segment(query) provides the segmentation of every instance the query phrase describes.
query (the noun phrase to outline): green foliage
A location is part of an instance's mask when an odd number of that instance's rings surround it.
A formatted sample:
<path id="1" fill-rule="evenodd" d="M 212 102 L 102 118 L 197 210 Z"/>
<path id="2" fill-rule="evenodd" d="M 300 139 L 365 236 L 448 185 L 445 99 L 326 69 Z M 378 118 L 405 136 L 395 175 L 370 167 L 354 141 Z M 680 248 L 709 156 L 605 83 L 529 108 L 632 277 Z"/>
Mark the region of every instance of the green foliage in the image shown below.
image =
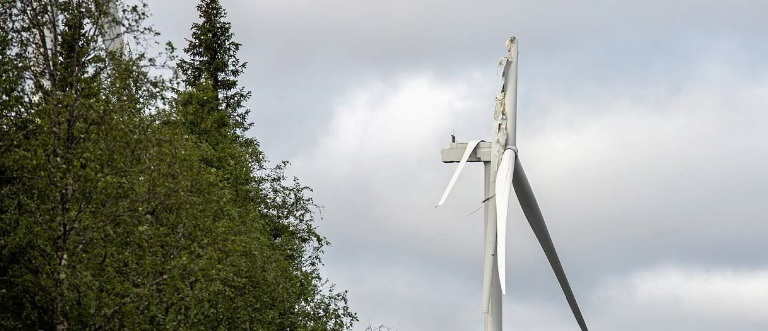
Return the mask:
<path id="1" fill-rule="evenodd" d="M 290 330 L 344 330 L 350 328 L 356 317 L 348 310 L 345 292 L 336 293 L 319 274 L 320 255 L 327 240 L 316 232 L 314 225 L 314 203 L 307 196 L 310 189 L 301 185 L 296 179 L 289 183 L 284 173 L 285 162 L 269 168 L 256 140 L 243 136 L 243 131 L 251 125 L 244 122 L 248 111 L 243 109 L 243 104 L 251 95 L 236 81 L 246 66 L 236 57 L 240 44 L 234 42 L 230 23 L 225 21 L 226 13 L 217 0 L 202 0 L 197 7 L 202 22 L 192 24 L 192 36 L 184 50 L 188 59 L 179 61 L 179 74 L 186 89 L 180 92 L 176 104 L 176 111 L 188 132 L 210 151 L 211 155 L 200 159 L 203 163 L 220 172 L 224 181 L 239 193 L 233 202 L 239 211 L 255 208 L 254 213 L 240 218 L 247 226 L 259 225 L 267 234 L 268 241 L 257 246 L 250 246 L 252 250 L 272 250 L 271 257 L 278 257 L 271 272 L 282 280 L 266 303 L 273 317 L 269 329 Z M 257 302 L 264 299 L 264 293 L 241 291 L 240 300 Z M 240 318 L 235 316 L 230 321 Z"/>
<path id="2" fill-rule="evenodd" d="M 145 5 L 120 6 L 120 20 L 110 15 L 106 1 L 64 0 L 0 1 L 0 185 L 0 329 L 83 330 L 116 329 L 165 329 L 346 330 L 357 318 L 348 310 L 345 292 L 337 292 L 319 275 L 322 248 L 329 243 L 314 228 L 315 206 L 306 187 L 284 175 L 285 162 L 270 168 L 256 140 L 245 136 L 247 111 L 242 108 L 249 95 L 236 81 L 245 66 L 236 59 L 237 47 L 218 1 L 203 1 L 198 7 L 204 22 L 193 25 L 193 36 L 186 50 L 190 59 L 179 62 L 179 73 L 185 84 L 184 90 L 173 89 L 174 82 L 150 75 L 147 70 L 160 64 L 141 47 L 156 34 L 141 24 L 147 15 Z M 121 54 L 107 51 L 100 27 L 103 22 L 118 22 L 131 46 Z"/>
<path id="3" fill-rule="evenodd" d="M 248 110 L 244 108 L 244 104 L 252 94 L 238 85 L 238 78 L 246 68 L 247 63 L 241 63 L 236 54 L 242 45 L 233 41 L 234 35 L 231 30 L 231 23 L 226 21 L 226 12 L 217 0 L 201 0 L 197 7 L 201 21 L 192 24 L 192 38 L 187 40 L 189 45 L 183 50 L 189 58 L 178 61 L 178 69 L 187 88 L 198 88 L 199 84 L 209 85 L 216 93 L 213 97 L 217 107 L 211 108 L 211 111 L 220 111 L 226 113 L 232 129 L 243 131 L 250 127 L 247 121 Z"/>

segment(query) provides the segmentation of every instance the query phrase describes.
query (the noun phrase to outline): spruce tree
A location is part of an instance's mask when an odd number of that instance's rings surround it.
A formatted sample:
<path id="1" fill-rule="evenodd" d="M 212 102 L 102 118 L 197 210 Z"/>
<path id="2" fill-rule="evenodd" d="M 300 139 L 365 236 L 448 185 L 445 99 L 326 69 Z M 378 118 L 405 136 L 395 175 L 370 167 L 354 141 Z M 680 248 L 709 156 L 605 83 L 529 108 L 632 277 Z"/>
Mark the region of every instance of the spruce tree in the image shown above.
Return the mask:
<path id="1" fill-rule="evenodd" d="M 192 25 L 192 34 L 185 49 L 187 59 L 178 62 L 178 72 L 185 88 L 178 96 L 176 109 L 189 132 L 211 150 L 211 156 L 202 161 L 221 173 L 222 179 L 238 194 L 235 203 L 242 211 L 256 207 L 255 213 L 245 214 L 243 229 L 257 226 L 268 235 L 268 241 L 245 243 L 255 250 L 271 256 L 270 265 L 258 266 L 247 260 L 241 262 L 254 268 L 239 269 L 232 277 L 281 279 L 270 291 L 264 293 L 264 288 L 251 293 L 252 288 L 238 288 L 239 300 L 255 303 L 241 307 L 242 315 L 233 318 L 260 323 L 259 328 L 287 330 L 347 330 L 357 318 L 348 308 L 345 292 L 336 293 L 319 274 L 322 248 L 329 243 L 315 229 L 315 206 L 308 194 L 312 191 L 294 179 L 289 181 L 284 172 L 287 161 L 270 168 L 256 140 L 245 136 L 245 129 L 249 128 L 245 103 L 251 94 L 239 85 L 238 78 L 246 66 L 236 57 L 241 44 L 236 43 L 224 9 L 218 0 L 202 0 L 197 7 L 201 21 Z"/>
<path id="2" fill-rule="evenodd" d="M 234 35 L 231 29 L 231 23 L 226 21 L 226 12 L 217 0 L 205 0 L 198 3 L 197 8 L 201 22 L 192 23 L 192 38 L 187 40 L 188 44 L 184 49 L 187 59 L 179 60 L 178 67 L 183 82 L 187 88 L 200 89 L 207 87 L 213 90 L 212 98 L 217 107 L 211 107 L 207 110 L 211 113 L 190 114 L 207 117 L 218 117 L 214 127 L 226 127 L 241 133 L 250 127 L 247 121 L 248 111 L 243 104 L 250 98 L 251 93 L 238 85 L 238 78 L 246 68 L 247 63 L 241 63 L 237 56 L 241 45 L 233 40 Z M 221 119 L 215 113 L 224 113 Z"/>

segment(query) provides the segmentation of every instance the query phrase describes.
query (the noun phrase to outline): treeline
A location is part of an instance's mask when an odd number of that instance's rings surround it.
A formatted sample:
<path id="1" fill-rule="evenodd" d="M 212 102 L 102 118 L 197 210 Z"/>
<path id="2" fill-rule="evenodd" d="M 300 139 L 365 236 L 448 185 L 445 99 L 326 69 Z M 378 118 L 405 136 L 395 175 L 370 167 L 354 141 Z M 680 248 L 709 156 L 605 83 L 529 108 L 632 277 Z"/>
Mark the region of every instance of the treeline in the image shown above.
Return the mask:
<path id="1" fill-rule="evenodd" d="M 246 65 L 237 59 L 239 47 L 219 0 L 202 0 L 197 7 L 201 18 L 193 25 L 183 55 L 177 59 L 171 46 L 159 56 L 151 55 L 148 50 L 157 33 L 145 25 L 147 5 L 112 4 L 106 0 L 0 0 L 0 281 L 0 330 L 237 330 L 347 330 L 357 318 L 348 308 L 345 292 L 335 291 L 319 274 L 322 250 L 328 243 L 314 228 L 315 207 L 306 187 L 284 175 L 285 162 L 270 167 L 256 140 L 245 135 L 250 126 L 245 105 L 251 94 L 237 82 Z M 111 48 L 110 26 L 119 28 L 127 47 Z"/>

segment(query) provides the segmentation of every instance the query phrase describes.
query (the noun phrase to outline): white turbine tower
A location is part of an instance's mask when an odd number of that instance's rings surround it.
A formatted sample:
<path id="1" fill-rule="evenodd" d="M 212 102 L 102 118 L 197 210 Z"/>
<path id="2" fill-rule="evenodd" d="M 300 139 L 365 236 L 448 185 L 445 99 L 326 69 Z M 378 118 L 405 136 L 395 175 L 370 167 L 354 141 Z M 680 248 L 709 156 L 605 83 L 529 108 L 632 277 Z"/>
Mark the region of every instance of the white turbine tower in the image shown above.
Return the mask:
<path id="1" fill-rule="evenodd" d="M 122 30 L 119 23 L 120 17 L 117 4 L 118 0 L 104 0 L 107 7 L 106 15 L 101 18 L 100 26 L 99 26 L 103 43 L 107 51 L 115 52 L 119 53 L 123 51 L 124 43 L 122 34 Z M 45 40 L 46 52 L 53 52 L 53 44 L 59 41 L 54 39 L 57 33 L 52 33 L 51 29 L 57 29 L 57 26 L 45 26 L 43 33 Z M 57 15 L 55 3 L 48 4 L 53 19 L 50 21 L 55 24 Z M 49 58 L 55 57 L 55 54 L 50 54 Z"/>
<path id="2" fill-rule="evenodd" d="M 107 14 L 102 19 L 99 27 L 104 46 L 108 52 L 122 53 L 124 42 L 122 34 L 122 30 L 119 24 L 120 18 L 117 3 L 118 0 L 104 0 L 107 7 Z M 46 57 L 50 59 L 58 58 L 58 54 L 54 53 L 57 48 L 55 45 L 59 41 L 55 38 L 59 34 L 57 24 L 58 14 L 56 11 L 57 7 L 55 2 L 47 3 L 51 18 L 47 24 L 43 29 L 43 39 L 41 41 L 45 47 Z M 50 81 L 44 78 L 43 82 L 44 86 L 50 87 Z"/>
<path id="3" fill-rule="evenodd" d="M 122 51 L 124 46 L 124 42 L 122 34 L 122 30 L 119 23 L 120 17 L 117 5 L 117 0 L 108 0 L 108 7 L 109 15 L 106 20 L 102 24 L 103 37 L 105 46 L 108 51 L 118 52 L 118 53 Z"/>
<path id="4" fill-rule="evenodd" d="M 460 162 L 438 205 L 442 205 L 445 201 L 466 162 L 483 162 L 485 170 L 485 232 L 484 273 L 482 310 L 485 316 L 485 331 L 502 331 L 502 305 L 501 296 L 505 291 L 505 247 L 507 214 L 511 192 L 513 187 L 520 205 L 552 268 L 576 320 L 582 331 L 588 330 L 557 254 L 540 209 L 522 167 L 516 145 L 516 126 L 518 47 L 516 37 L 511 37 L 507 43 L 508 55 L 502 59 L 503 71 L 503 86 L 498 97 L 494 114 L 494 130 L 495 137 L 491 143 L 477 140 L 466 143 L 452 143 L 451 147 L 442 151 L 443 163 Z"/>

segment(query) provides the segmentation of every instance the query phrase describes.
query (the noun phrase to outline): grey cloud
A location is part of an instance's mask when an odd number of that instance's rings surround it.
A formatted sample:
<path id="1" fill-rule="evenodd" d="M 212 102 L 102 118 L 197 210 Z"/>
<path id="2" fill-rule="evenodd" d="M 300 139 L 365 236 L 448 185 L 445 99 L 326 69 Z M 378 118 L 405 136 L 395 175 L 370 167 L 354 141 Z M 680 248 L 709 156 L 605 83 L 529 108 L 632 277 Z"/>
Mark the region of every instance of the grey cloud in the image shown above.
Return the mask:
<path id="1" fill-rule="evenodd" d="M 503 41 L 512 33 L 522 41 L 521 103 L 527 102 L 528 95 L 589 92 L 589 87 L 599 84 L 605 93 L 625 93 L 629 90 L 649 91 L 653 96 L 668 92 L 696 75 L 696 61 L 716 53 L 720 60 L 741 63 L 748 73 L 760 68 L 768 47 L 762 40 L 767 31 L 760 15 L 767 5 L 761 1 L 667 1 L 663 3 L 641 1 L 615 2 L 600 0 L 583 2 L 561 1 L 475 3 L 468 1 L 224 1 L 238 39 L 243 45 L 241 56 L 250 66 L 242 81 L 255 92 L 252 104 L 255 132 L 279 159 L 293 157 L 302 140 L 286 133 L 295 130 L 316 134 L 319 126 L 310 124 L 326 119 L 334 96 L 372 79 L 386 79 L 397 73 L 430 71 L 448 77 L 472 70 L 494 73 L 493 64 L 502 52 Z M 181 45 L 195 14 L 192 1 L 170 0 L 151 4 L 156 16 L 153 21 L 168 38 Z M 292 119 L 310 117 L 313 121 L 296 121 Z"/>
<path id="2" fill-rule="evenodd" d="M 598 313 L 605 317 L 599 320 L 597 326 L 604 329 L 669 330 L 756 330 L 763 329 L 768 325 L 763 308 L 766 304 L 766 291 L 768 284 L 765 269 L 744 269 L 659 266 L 631 274 L 627 277 L 608 282 L 593 298 L 605 303 Z"/>
<path id="3" fill-rule="evenodd" d="M 493 97 L 499 89 L 496 62 L 510 33 L 521 38 L 519 142 L 521 157 L 588 322 L 603 330 L 724 330 L 765 328 L 765 324 L 722 315 L 709 318 L 705 329 L 691 320 L 699 315 L 676 315 L 672 305 L 667 314 L 633 302 L 612 302 L 599 295 L 612 280 L 626 278 L 658 265 L 765 268 L 768 198 L 766 135 L 768 92 L 764 14 L 768 5 L 765 1 L 549 1 L 527 2 L 414 1 L 274 1 L 224 1 L 242 47 L 241 58 L 251 64 L 241 83 L 255 92 L 251 104 L 256 135 L 272 158 L 293 160 L 291 171 L 315 189 L 316 200 L 325 207 L 321 229 L 334 244 L 328 250 L 325 273 L 342 288 L 349 289 L 351 302 L 364 323 L 387 323 L 401 330 L 481 330 L 480 300 L 482 229 L 480 213 L 466 217 L 482 200 L 480 167 L 469 166 L 446 206 L 433 209 L 454 167 L 439 163 L 439 148 L 446 145 L 452 129 L 463 140 L 489 137 Z M 541 251 L 517 208 L 511 208 L 508 245 L 509 294 L 505 299 L 507 329 L 571 330 L 574 324 Z M 179 45 L 196 15 L 192 2 L 175 0 L 151 3 L 159 29 Z M 414 89 L 443 97 L 411 97 L 408 102 L 395 102 Z M 328 154 L 339 141 L 352 147 Z M 350 131 L 343 123 L 361 127 Z"/>
<path id="4" fill-rule="evenodd" d="M 551 105 L 548 121 L 521 122 L 520 143 L 521 155 L 577 293 L 589 296 L 605 279 L 660 263 L 700 263 L 716 265 L 762 265 L 761 256 L 766 247 L 762 240 L 768 231 L 760 215 L 764 215 L 765 179 L 760 175 L 768 164 L 766 155 L 756 154 L 765 142 L 761 128 L 768 120 L 761 110 L 768 100 L 761 96 L 766 84 L 741 84 L 717 75 L 701 83 L 693 84 L 665 102 L 632 105 L 632 100 L 570 104 L 567 98 Z M 362 131 L 350 136 L 343 133 L 343 126 L 331 125 L 317 146 L 345 145 L 345 140 L 360 141 L 371 150 L 340 148 L 340 154 L 330 154 L 333 160 L 346 160 L 347 164 L 339 173 L 324 161 L 324 148 L 314 148 L 313 157 L 297 159 L 300 174 L 316 187 L 329 187 L 350 181 L 330 197 L 317 190 L 320 201 L 329 201 L 324 228 L 338 239 L 336 244 L 354 248 L 369 258 L 347 258 L 341 249 L 330 252 L 329 269 L 334 261 L 372 267 L 380 264 L 397 268 L 417 268 L 427 275 L 452 269 L 457 279 L 479 287 L 481 227 L 479 215 L 465 217 L 481 201 L 479 169 L 470 167 L 444 210 L 431 209 L 453 168 L 439 164 L 437 150 L 428 151 L 441 144 L 440 134 L 447 131 L 446 124 L 401 123 L 401 136 L 419 136 L 423 138 L 398 143 Z M 551 305 L 564 305 L 555 281 L 536 242 L 518 210 L 513 210 L 510 227 L 510 292 L 522 300 L 545 300 Z M 367 123 L 374 117 L 384 129 L 396 122 L 400 112 L 421 111 L 404 103 L 393 109 L 385 103 L 375 102 L 338 110 L 332 124 L 348 112 L 362 113 L 357 123 Z M 471 120 L 478 117 L 471 107 L 445 113 L 450 122 L 459 123 L 482 136 L 489 122 Z M 433 261 L 436 269 L 414 263 L 390 263 L 401 258 Z M 744 94 L 710 94 L 731 85 Z M 600 309 L 600 303 L 587 302 L 585 311 Z M 452 84 L 436 79 L 431 82 L 437 88 Z M 410 86 L 393 81 L 382 86 Z M 333 214 L 351 207 L 355 212 Z M 727 107 L 732 111 L 724 114 L 720 109 Z M 388 97 L 398 99 L 397 92 Z M 734 162 L 747 159 L 749 163 Z"/>

